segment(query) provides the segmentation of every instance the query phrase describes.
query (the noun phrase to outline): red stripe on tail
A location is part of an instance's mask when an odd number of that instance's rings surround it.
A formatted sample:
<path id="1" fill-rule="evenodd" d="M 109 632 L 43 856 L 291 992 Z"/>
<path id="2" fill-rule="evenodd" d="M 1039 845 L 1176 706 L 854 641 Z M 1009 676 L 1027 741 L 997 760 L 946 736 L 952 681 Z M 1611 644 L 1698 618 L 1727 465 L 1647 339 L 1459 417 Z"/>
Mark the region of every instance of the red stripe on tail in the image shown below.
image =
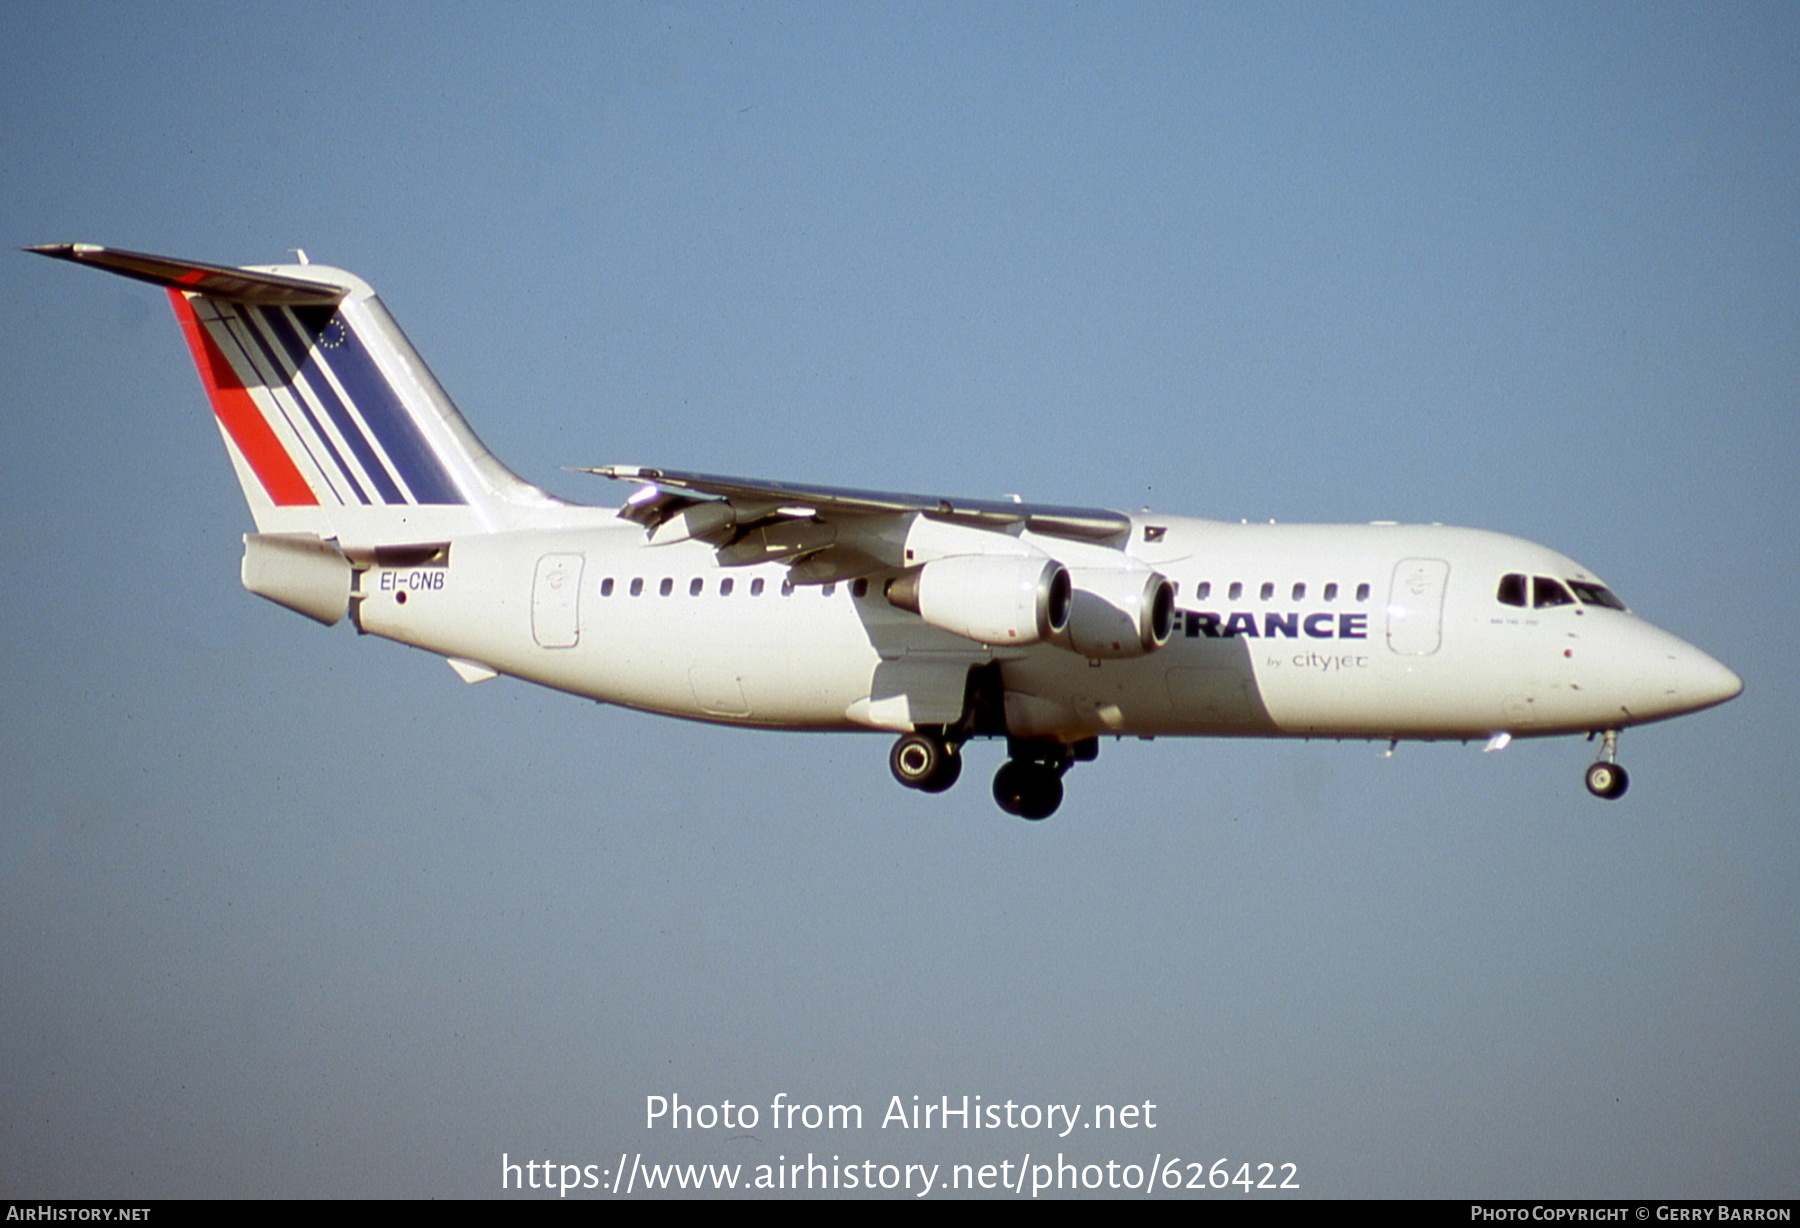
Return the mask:
<path id="1" fill-rule="evenodd" d="M 219 422 L 248 462 L 267 494 L 276 506 L 317 506 L 318 499 L 221 351 L 197 317 L 182 291 L 169 289 L 170 299 Z"/>

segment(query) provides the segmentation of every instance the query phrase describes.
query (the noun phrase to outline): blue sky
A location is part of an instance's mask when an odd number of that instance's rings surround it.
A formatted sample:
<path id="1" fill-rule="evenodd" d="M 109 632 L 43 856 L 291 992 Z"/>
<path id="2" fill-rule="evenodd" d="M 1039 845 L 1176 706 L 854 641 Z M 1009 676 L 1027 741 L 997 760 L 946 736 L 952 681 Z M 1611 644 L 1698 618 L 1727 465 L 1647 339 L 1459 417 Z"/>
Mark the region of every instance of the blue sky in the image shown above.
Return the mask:
<path id="1" fill-rule="evenodd" d="M 1291 521 L 1439 520 L 1519 533 L 1583 560 L 1646 616 L 1732 665 L 1748 690 L 1727 708 L 1625 735 L 1633 792 L 1615 807 L 1586 796 L 1577 741 L 1476 748 L 1163 741 L 1107 745 L 1043 826 L 1000 816 L 984 787 L 1000 750 L 975 747 L 963 786 L 932 799 L 893 786 L 881 738 L 746 734 L 640 716 L 503 681 L 469 688 L 433 657 L 305 623 L 237 587 L 238 536 L 251 528 L 178 334 L 157 291 L 19 254 L 2 256 L 0 629 L 0 1192 L 6 1196 L 495 1195 L 501 1153 L 610 1164 L 617 1154 L 759 1162 L 789 1142 L 647 1133 L 643 1098 L 856 1101 L 873 1113 L 892 1095 L 1161 1105 L 1156 1136 L 1066 1145 L 1084 1158 L 1292 1160 L 1311 1195 L 1792 1196 L 1800 1121 L 1793 544 L 1800 531 L 1800 17 L 1784 5 L 1240 6 L 42 6 L 0 5 L 0 226 L 8 245 L 81 240 L 236 264 L 282 260 L 293 247 L 370 279 L 489 446 L 522 474 L 574 498 L 616 497 L 562 466 L 625 462 L 852 485 Z M 852 1157 L 987 1163 L 1048 1142 L 867 1130 L 792 1143 Z"/>

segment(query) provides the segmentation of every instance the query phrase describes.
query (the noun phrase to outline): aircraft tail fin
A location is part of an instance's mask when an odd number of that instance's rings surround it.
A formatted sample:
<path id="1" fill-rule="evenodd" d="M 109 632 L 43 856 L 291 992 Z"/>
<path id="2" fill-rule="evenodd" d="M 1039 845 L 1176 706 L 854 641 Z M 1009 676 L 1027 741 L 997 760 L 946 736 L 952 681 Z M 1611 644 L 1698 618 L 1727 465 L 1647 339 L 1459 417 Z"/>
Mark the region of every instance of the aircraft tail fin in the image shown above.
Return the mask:
<path id="1" fill-rule="evenodd" d="M 563 503 L 512 473 L 483 446 L 370 287 L 343 270 L 308 264 L 233 268 L 82 244 L 37 246 L 28 250 L 166 287 L 260 534 L 313 534 L 352 549 L 501 530 Z"/>

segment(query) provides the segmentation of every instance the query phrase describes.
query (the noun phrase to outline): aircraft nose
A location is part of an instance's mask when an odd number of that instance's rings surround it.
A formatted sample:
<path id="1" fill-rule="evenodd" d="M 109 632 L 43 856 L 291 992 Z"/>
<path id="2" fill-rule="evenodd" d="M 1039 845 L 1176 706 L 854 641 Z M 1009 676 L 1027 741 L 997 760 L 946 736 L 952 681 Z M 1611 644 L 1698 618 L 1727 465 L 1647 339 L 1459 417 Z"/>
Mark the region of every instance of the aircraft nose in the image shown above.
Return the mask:
<path id="1" fill-rule="evenodd" d="M 1701 651 L 1690 648 L 1681 657 L 1677 688 L 1683 706 L 1696 710 L 1717 705 L 1736 697 L 1744 690 L 1741 678 L 1730 669 Z"/>
<path id="2" fill-rule="evenodd" d="M 1621 639 L 1620 644 L 1631 646 L 1621 662 L 1631 671 L 1632 680 L 1622 691 L 1627 696 L 1622 705 L 1637 720 L 1654 720 L 1694 712 L 1726 702 L 1741 693 L 1744 683 L 1734 672 L 1693 645 L 1668 632 L 1645 623 L 1637 623 L 1632 636 Z"/>

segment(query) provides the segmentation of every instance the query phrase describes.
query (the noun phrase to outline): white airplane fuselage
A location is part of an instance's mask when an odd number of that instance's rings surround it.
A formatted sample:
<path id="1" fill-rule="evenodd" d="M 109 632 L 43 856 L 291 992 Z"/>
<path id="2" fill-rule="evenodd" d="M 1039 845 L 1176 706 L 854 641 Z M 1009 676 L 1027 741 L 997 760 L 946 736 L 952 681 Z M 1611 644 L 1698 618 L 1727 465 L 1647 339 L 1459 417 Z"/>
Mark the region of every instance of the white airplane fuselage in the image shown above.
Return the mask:
<path id="1" fill-rule="evenodd" d="M 877 588 L 852 584 L 786 586 L 783 565 L 724 567 L 706 543 L 647 546 L 643 529 L 606 512 L 609 522 L 582 529 L 491 534 L 453 542 L 439 565 L 371 568 L 359 574 L 355 616 L 361 630 L 581 696 L 672 716 L 727 724 L 808 730 L 905 729 L 920 723 L 870 708 L 883 667 L 912 662 L 1001 663 L 1012 735 L 1070 740 L 1106 734 L 1458 739 L 1581 733 L 1647 723 L 1720 702 L 1740 689 L 1735 675 L 1692 646 L 1625 611 L 1579 604 L 1523 609 L 1496 601 L 1496 582 L 1504 573 L 1592 579 L 1575 561 L 1528 541 L 1484 531 L 1438 526 L 1240 524 L 1155 515 L 1136 516 L 1128 554 L 1176 583 L 1175 632 L 1160 650 L 1132 659 L 1090 660 L 1049 642 L 1018 648 L 972 644 L 889 604 Z M 1072 565 L 1084 547 L 1023 534 L 1021 539 Z M 1426 592 L 1416 601 L 1406 587 L 1422 574 Z M 1154 544 L 1142 542 L 1147 525 L 1163 530 Z"/>

